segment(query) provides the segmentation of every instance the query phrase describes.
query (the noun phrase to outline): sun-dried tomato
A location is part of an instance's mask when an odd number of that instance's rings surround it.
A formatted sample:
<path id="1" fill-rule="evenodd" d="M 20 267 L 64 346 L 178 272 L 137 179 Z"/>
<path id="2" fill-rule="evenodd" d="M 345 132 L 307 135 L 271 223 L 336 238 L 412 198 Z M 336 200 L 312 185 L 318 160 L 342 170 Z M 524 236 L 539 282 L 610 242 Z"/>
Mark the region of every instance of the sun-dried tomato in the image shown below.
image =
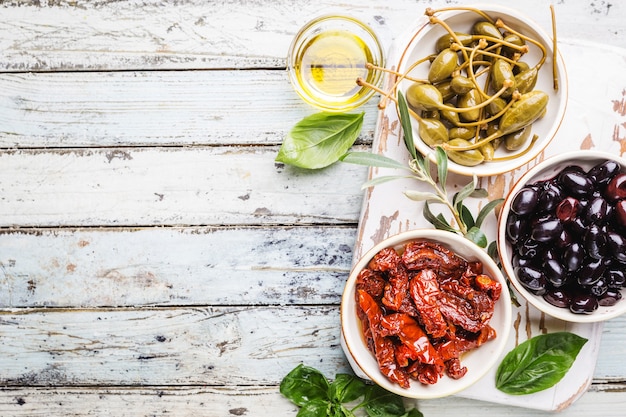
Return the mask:
<path id="1" fill-rule="evenodd" d="M 359 301 L 359 305 L 366 315 L 369 323 L 369 328 L 373 341 L 375 355 L 381 372 L 392 381 L 398 383 L 401 387 L 408 388 L 410 385 L 408 375 L 398 364 L 396 360 L 394 343 L 392 339 L 381 335 L 381 327 L 380 323 L 383 317 L 382 311 L 377 303 L 369 294 L 364 291 L 358 291 Z"/>
<path id="2" fill-rule="evenodd" d="M 446 334 L 447 324 L 439 307 L 439 300 L 441 297 L 437 275 L 432 269 L 425 269 L 417 272 L 414 276 L 410 283 L 410 293 L 412 298 L 419 313 L 420 321 L 425 328 L 426 332 L 436 338 L 442 337 Z"/>
<path id="3" fill-rule="evenodd" d="M 502 290 L 501 284 L 484 273 L 482 263 L 478 261 L 467 261 L 443 245 L 429 241 L 422 240 L 407 243 L 398 254 L 394 248 L 387 248 L 377 253 L 357 278 L 357 315 L 362 320 L 363 333 L 369 349 L 375 355 L 381 372 L 402 387 L 409 387 L 411 378 L 423 384 L 434 384 L 445 374 L 454 379 L 462 378 L 468 370 L 461 364 L 461 355 L 496 337 L 495 330 L 488 325 Z"/>

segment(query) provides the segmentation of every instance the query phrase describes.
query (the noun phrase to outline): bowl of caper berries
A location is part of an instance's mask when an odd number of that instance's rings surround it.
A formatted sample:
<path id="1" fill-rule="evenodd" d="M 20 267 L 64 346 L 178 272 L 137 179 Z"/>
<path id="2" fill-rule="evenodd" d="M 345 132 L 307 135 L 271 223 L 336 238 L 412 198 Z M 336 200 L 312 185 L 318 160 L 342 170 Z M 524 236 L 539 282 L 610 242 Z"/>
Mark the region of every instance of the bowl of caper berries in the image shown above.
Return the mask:
<path id="1" fill-rule="evenodd" d="M 537 24 L 520 12 L 496 5 L 438 9 L 426 9 L 426 19 L 408 37 L 408 45 L 401 52 L 396 68 L 398 74 L 393 88 L 406 99 L 412 120 L 416 148 L 423 154 L 435 160 L 434 148 L 441 146 L 448 154 L 450 171 L 465 175 L 489 176 L 509 172 L 535 159 L 554 138 L 562 122 L 567 104 L 568 88 L 564 62 L 555 46 L 556 33 L 549 35 Z"/>

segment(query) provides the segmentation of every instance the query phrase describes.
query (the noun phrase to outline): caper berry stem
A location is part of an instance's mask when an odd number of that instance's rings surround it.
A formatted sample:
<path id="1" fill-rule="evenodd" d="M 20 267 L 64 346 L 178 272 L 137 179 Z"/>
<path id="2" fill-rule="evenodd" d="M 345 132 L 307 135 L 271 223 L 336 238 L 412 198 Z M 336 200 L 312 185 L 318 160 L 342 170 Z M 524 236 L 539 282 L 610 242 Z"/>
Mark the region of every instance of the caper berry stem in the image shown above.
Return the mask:
<path id="1" fill-rule="evenodd" d="M 558 92 L 559 86 L 559 82 L 557 72 L 557 39 L 556 20 L 554 6 L 550 4 L 551 17 L 553 37 L 553 52 L 552 61 L 553 83 L 553 89 Z"/>
<path id="2" fill-rule="evenodd" d="M 484 49 L 480 51 L 480 54 L 491 57 L 499 59 L 502 59 L 506 61 L 510 64 L 512 65 L 516 65 L 516 61 L 504 56 L 503 55 L 491 52 L 485 49 Z M 462 51 L 471 51 L 476 48 L 474 48 L 466 47 L 459 43 L 455 43 L 451 45 L 451 49 L 453 50 Z"/>
<path id="3" fill-rule="evenodd" d="M 486 100 L 474 106 L 460 108 L 449 106 L 442 104 L 439 107 L 440 110 L 447 110 L 452 111 L 458 113 L 462 113 L 471 111 L 483 108 L 500 96 L 509 88 L 514 85 L 512 80 L 505 80 L 501 89 L 493 95 Z M 482 89 L 478 89 L 479 91 Z"/>
<path id="4" fill-rule="evenodd" d="M 398 103 L 396 98 L 390 95 L 390 92 L 386 92 L 374 85 L 365 81 L 362 77 L 358 77 L 356 81 L 357 85 L 362 86 L 373 89 L 375 91 L 381 94 L 384 94 L 386 98 L 390 99 L 397 105 Z M 409 108 L 408 110 L 411 115 L 418 121 L 422 119 L 416 112 Z"/>
<path id="5" fill-rule="evenodd" d="M 389 70 L 389 72 L 395 73 L 393 74 L 397 76 L 393 86 L 386 93 L 380 90 L 376 90 L 383 94 L 378 106 L 380 110 L 386 108 L 387 101 L 391 98 L 391 94 L 395 91 L 400 82 L 405 79 L 413 80 L 416 82 L 424 83 L 428 83 L 428 80 L 424 80 L 414 79 L 410 78 L 408 74 L 416 67 L 424 62 L 430 60 L 430 56 L 426 56 L 416 61 L 403 73 L 401 73 Z"/>
<path id="6" fill-rule="evenodd" d="M 531 150 L 536 141 L 538 140 L 539 136 L 535 134 L 534 134 L 528 146 L 522 151 L 514 154 L 501 157 L 499 157 L 491 159 L 491 162 L 499 162 L 511 160 L 519 157 L 524 155 Z"/>
<path id="7" fill-rule="evenodd" d="M 461 122 L 455 123 L 455 126 L 462 127 L 466 127 L 479 126 L 488 123 L 492 122 L 500 117 L 513 105 L 517 98 L 512 98 L 506 105 L 502 110 L 488 118 L 479 120 L 474 122 Z"/>
<path id="8" fill-rule="evenodd" d="M 427 83 L 430 82 L 426 79 L 421 79 L 413 77 L 410 76 L 405 73 L 401 73 L 397 71 L 388 68 L 377 66 L 369 62 L 365 64 L 366 69 L 370 69 L 377 70 L 389 73 L 398 77 L 402 77 L 404 79 L 415 82 L 423 83 Z"/>
<path id="9" fill-rule="evenodd" d="M 494 20 L 487 14 L 481 10 L 473 7 L 459 6 L 455 6 L 451 7 L 446 7 L 437 9 L 427 8 L 424 15 L 430 16 L 429 17 L 442 12 L 449 11 L 464 10 L 471 11 L 479 15 L 489 22 L 493 24 Z"/>
<path id="10" fill-rule="evenodd" d="M 544 45 L 540 42 L 519 32 L 514 29 L 510 27 L 504 22 L 500 19 L 497 19 L 496 23 L 496 27 L 506 30 L 535 45 L 540 49 L 542 53 L 542 57 L 535 67 L 540 68 L 545 62 L 547 55 L 547 51 Z"/>
<path id="11" fill-rule="evenodd" d="M 468 145 L 462 146 L 457 146 L 451 145 L 447 143 L 442 144 L 443 149 L 449 151 L 463 151 L 477 149 L 486 144 L 500 137 L 504 136 L 504 133 L 500 131 L 497 131 L 492 134 L 486 137 Z"/>

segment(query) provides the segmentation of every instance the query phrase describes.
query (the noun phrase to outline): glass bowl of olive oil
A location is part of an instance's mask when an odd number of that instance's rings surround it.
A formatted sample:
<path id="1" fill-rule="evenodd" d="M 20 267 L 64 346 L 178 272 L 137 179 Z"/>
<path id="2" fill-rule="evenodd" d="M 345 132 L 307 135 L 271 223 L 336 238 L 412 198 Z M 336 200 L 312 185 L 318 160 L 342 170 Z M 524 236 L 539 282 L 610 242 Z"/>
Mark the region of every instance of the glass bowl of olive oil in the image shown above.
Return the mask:
<path id="1" fill-rule="evenodd" d="M 352 17 L 335 15 L 323 15 L 309 22 L 297 33 L 289 49 L 287 60 L 287 68 L 290 80 L 296 91 L 306 102 L 323 110 L 339 112 L 353 109 L 361 105 L 371 98 L 376 91 L 366 85 L 361 86 L 356 83 L 357 78 L 362 78 L 367 84 L 379 87 L 382 81 L 382 71 L 376 68 L 384 67 L 384 54 L 379 39 L 369 26 Z"/>

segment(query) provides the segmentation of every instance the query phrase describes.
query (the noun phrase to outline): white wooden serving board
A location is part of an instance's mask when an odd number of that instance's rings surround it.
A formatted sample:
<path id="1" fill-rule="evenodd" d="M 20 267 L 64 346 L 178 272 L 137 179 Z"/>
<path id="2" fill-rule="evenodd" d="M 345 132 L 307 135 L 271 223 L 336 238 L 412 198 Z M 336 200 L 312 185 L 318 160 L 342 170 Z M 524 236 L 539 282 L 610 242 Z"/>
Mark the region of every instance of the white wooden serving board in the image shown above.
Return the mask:
<path id="1" fill-rule="evenodd" d="M 626 50 L 570 40 L 559 40 L 559 49 L 564 58 L 568 74 L 569 96 L 565 119 L 553 142 L 532 162 L 510 173 L 480 179 L 480 186 L 488 190 L 489 198 L 482 200 L 467 201 L 469 206 L 477 209 L 488 201 L 503 196 L 527 169 L 549 156 L 562 152 L 579 149 L 596 149 L 622 154 L 626 151 L 626 74 L 623 70 L 626 60 Z M 463 397 L 516 406 L 552 411 L 564 410 L 586 392 L 592 381 L 602 333 L 603 324 L 578 324 L 565 322 L 546 316 L 518 296 L 521 306 L 513 311 L 514 328 L 511 332 L 507 352 L 518 344 L 534 336 L 547 332 L 570 331 L 588 339 L 573 366 L 565 377 L 553 388 L 535 394 L 516 396 L 504 394 L 495 388 L 495 367 L 478 383 L 457 395 Z M 360 221 L 354 257 L 355 261 L 378 242 L 391 235 L 407 230 L 432 226 L 422 216 L 423 205 L 405 198 L 403 191 L 409 189 L 429 191 L 428 186 L 413 180 L 396 180 L 366 190 Z M 401 161 L 408 160 L 395 107 L 389 106 L 380 112 L 373 143 L 373 152 L 377 152 Z M 471 179 L 451 173 L 448 178 L 448 190 L 451 195 Z M 400 36 L 389 51 L 388 63 L 398 62 L 398 52 L 406 43 L 406 39 Z M 491 242 L 496 239 L 496 216 L 492 215 L 483 226 Z M 370 178 L 392 174 L 392 169 L 370 169 Z"/>

